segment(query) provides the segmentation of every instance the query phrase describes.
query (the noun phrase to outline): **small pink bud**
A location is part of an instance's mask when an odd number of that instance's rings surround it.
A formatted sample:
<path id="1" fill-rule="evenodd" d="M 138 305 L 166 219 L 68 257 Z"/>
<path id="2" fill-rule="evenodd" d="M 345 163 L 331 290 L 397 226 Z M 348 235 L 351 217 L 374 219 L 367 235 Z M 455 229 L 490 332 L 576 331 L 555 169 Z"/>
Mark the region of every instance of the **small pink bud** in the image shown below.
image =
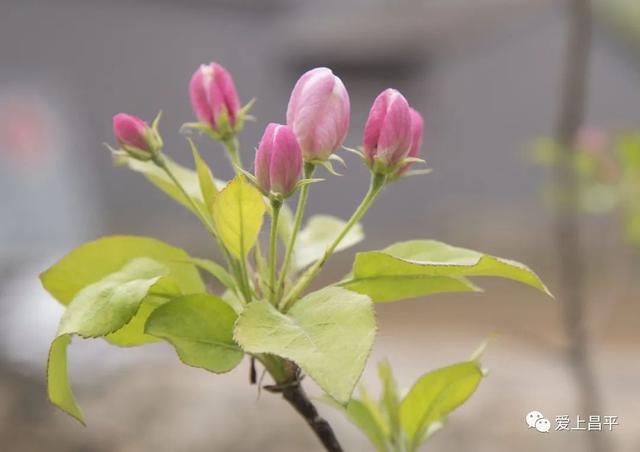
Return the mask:
<path id="1" fill-rule="evenodd" d="M 297 182 L 299 181 L 303 162 L 301 150 L 292 128 L 288 126 L 270 123 L 266 128 L 256 153 L 255 162 L 255 174 L 258 185 L 265 193 L 271 192 L 286 197 L 290 196 L 295 190 Z"/>
<path id="2" fill-rule="evenodd" d="M 423 125 L 424 123 L 421 114 L 414 109 L 410 108 L 411 119 L 412 141 L 411 147 L 407 157 L 416 157 L 419 155 L 422 144 L 423 136 Z M 414 163 L 407 163 L 400 168 L 396 176 L 400 176 L 405 173 Z"/>
<path id="3" fill-rule="evenodd" d="M 216 62 L 208 65 L 201 65 L 191 78 L 189 91 L 193 110 L 195 115 L 200 122 L 207 125 L 215 132 L 222 135 L 227 135 L 235 132 L 239 124 L 239 116 L 241 107 L 233 79 L 228 71 Z"/>
<path id="4" fill-rule="evenodd" d="M 156 131 L 151 128 L 146 122 L 139 118 L 125 113 L 118 113 L 113 118 L 113 130 L 115 137 L 121 148 L 131 155 L 140 158 L 149 158 L 160 150 L 161 146 L 161 141 Z"/>
<path id="5" fill-rule="evenodd" d="M 387 89 L 376 98 L 372 106 L 365 126 L 363 142 L 366 161 L 372 170 L 389 174 L 395 172 L 409 153 L 411 149 L 412 138 L 411 115 L 408 103 L 401 93 L 393 89 Z"/>
<path id="6" fill-rule="evenodd" d="M 345 138 L 349 127 L 350 105 L 349 96 L 345 87 L 341 80 L 329 68 L 315 68 L 305 73 L 297 82 L 291 94 L 287 111 L 287 124 L 293 128 L 303 153 L 305 161 L 324 161 L 341 146 Z"/>

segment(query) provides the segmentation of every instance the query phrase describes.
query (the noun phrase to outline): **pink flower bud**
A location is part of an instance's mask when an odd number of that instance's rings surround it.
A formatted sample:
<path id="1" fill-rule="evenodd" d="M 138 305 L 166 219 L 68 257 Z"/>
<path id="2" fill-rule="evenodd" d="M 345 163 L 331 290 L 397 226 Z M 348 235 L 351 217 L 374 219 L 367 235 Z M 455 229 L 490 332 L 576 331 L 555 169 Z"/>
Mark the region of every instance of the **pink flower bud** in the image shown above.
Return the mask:
<path id="1" fill-rule="evenodd" d="M 239 123 L 240 103 L 232 77 L 226 69 L 217 63 L 211 63 L 207 65 L 201 65 L 194 73 L 190 82 L 190 96 L 193 110 L 195 115 L 200 122 L 207 125 L 215 132 L 222 135 L 227 135 L 235 132 Z"/>
<path id="2" fill-rule="evenodd" d="M 371 109 L 365 126 L 363 143 L 365 157 L 368 164 L 373 171 L 387 173 L 394 173 L 408 155 L 411 148 L 412 139 L 411 116 L 409 104 L 401 93 L 393 89 L 387 89 L 376 98 Z"/>
<path id="3" fill-rule="evenodd" d="M 151 155 L 157 153 L 161 147 L 161 141 L 156 131 L 151 128 L 146 122 L 139 118 L 125 113 L 119 113 L 113 117 L 113 131 L 116 139 L 123 150 L 139 158 L 151 157 Z"/>
<path id="4" fill-rule="evenodd" d="M 423 125 L 424 123 L 421 114 L 414 109 L 410 107 L 412 138 L 411 147 L 407 157 L 416 157 L 419 155 L 422 144 L 423 136 Z M 414 163 L 408 163 L 400 167 L 396 176 L 400 176 L 408 171 L 408 170 Z"/>
<path id="5" fill-rule="evenodd" d="M 258 185 L 265 193 L 271 192 L 287 197 L 293 193 L 300 178 L 303 162 L 301 150 L 292 128 L 288 126 L 270 123 L 266 128 L 256 153 L 255 162 L 255 174 Z"/>
<path id="6" fill-rule="evenodd" d="M 349 127 L 350 105 L 349 96 L 342 81 L 327 68 L 316 68 L 305 73 L 297 82 L 291 94 L 287 111 L 287 124 L 293 128 L 303 153 L 305 161 L 324 161 L 341 146 L 345 138 Z"/>

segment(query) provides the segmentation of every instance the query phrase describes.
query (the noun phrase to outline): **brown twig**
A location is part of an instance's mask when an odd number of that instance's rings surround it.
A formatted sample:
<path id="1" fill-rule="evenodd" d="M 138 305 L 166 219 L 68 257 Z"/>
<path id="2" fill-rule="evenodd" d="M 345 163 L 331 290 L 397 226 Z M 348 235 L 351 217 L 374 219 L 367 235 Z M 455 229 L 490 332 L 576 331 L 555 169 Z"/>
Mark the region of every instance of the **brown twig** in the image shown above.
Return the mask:
<path id="1" fill-rule="evenodd" d="M 584 272 L 582 251 L 579 239 L 579 213 L 578 209 L 579 189 L 577 178 L 574 168 L 574 144 L 576 136 L 583 122 L 587 95 L 588 71 L 592 37 L 592 13 L 590 0 L 568 0 L 569 22 L 566 61 L 563 77 L 560 108 L 558 113 L 555 137 L 561 150 L 559 163 L 556 167 L 554 181 L 557 193 L 559 197 L 555 213 L 555 237 L 559 263 L 560 284 L 559 293 L 563 306 L 563 318 L 569 342 L 568 359 L 578 387 L 581 409 L 585 415 L 600 414 L 601 402 L 596 380 L 590 359 L 589 337 L 586 326 L 586 303 L 584 291 Z M 589 447 L 592 452 L 605 452 L 607 448 L 602 435 L 590 435 Z"/>
<path id="2" fill-rule="evenodd" d="M 328 452 L 344 452 L 330 424 L 320 415 L 315 407 L 306 394 L 301 384 L 302 379 L 299 368 L 294 365 L 292 374 L 292 378 L 288 381 L 274 385 L 265 386 L 264 389 L 273 393 L 281 393 L 283 397 L 305 420 Z"/>

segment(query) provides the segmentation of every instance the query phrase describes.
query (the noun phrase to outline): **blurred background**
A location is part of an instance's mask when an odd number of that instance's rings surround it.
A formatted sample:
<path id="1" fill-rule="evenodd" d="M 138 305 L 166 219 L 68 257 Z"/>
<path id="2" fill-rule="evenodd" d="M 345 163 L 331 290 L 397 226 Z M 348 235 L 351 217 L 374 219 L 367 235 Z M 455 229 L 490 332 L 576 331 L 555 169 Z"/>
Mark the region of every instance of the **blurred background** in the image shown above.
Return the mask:
<path id="1" fill-rule="evenodd" d="M 278 451 L 321 450 L 311 432 L 280 398 L 248 386 L 248 363 L 221 377 L 182 365 L 166 343 L 121 350 L 100 341 L 75 340 L 70 350 L 71 381 L 88 420 L 86 429 L 48 404 L 43 368 L 62 308 L 43 291 L 36 276 L 72 247 L 107 234 L 146 234 L 183 247 L 195 256 L 216 257 L 195 218 L 134 173 L 114 166 L 102 142 L 112 142 L 111 117 L 122 110 L 150 120 L 163 109 L 162 130 L 167 152 L 179 162 L 191 166 L 189 147 L 178 131 L 183 122 L 193 121 L 187 90 L 189 78 L 199 64 L 217 60 L 232 72 L 243 103 L 256 96 L 255 123 L 248 123 L 239 140 L 248 162 L 266 123 L 283 122 L 289 93 L 300 73 L 314 66 L 329 66 L 342 78 L 352 98 L 352 126 L 346 145 L 357 147 L 371 101 L 382 89 L 396 86 L 425 117 L 426 128 L 423 153 L 434 173 L 390 186 L 365 219 L 366 241 L 356 249 L 376 249 L 399 239 L 432 238 L 530 264 L 555 293 L 559 284 L 550 208 L 541 196 L 549 171 L 530 164 L 526 152 L 535 139 L 552 133 L 558 107 L 567 25 L 565 4 L 556 0 L 327 0 L 320 2 L 296 0 L 0 0 L 0 449 L 7 452 Z M 614 432 L 553 432 L 543 435 L 527 429 L 523 416 L 535 409 L 550 417 L 579 414 L 578 392 L 565 358 L 566 341 L 559 304 L 517 283 L 481 281 L 485 294 L 445 295 L 377 307 L 380 330 L 363 381 L 378 389 L 375 363 L 388 356 L 399 382 L 408 387 L 422 372 L 467 358 L 483 339 L 496 332 L 500 338 L 487 349 L 484 362 L 491 372 L 472 399 L 450 418 L 450 423 L 425 448 L 434 451 L 584 451 L 591 435 L 605 435 L 610 451 L 628 452 L 640 450 L 640 315 L 637 255 L 623 237 L 615 214 L 580 217 L 587 275 L 588 326 L 592 339 L 591 357 L 604 405 L 600 414 L 620 417 Z M 587 124 L 599 128 L 640 128 L 640 9 L 637 0 L 596 1 Z M 367 188 L 368 171 L 348 154 L 345 175 L 314 186 L 309 200 L 312 211 L 348 217 Z M 348 451 L 371 450 L 365 438 L 336 412 L 322 406 Z M 200 150 L 220 179 L 233 175 L 220 145 L 200 138 Z M 336 255 L 333 265 L 323 273 L 324 282 L 339 277 L 350 269 L 353 249 Z"/>

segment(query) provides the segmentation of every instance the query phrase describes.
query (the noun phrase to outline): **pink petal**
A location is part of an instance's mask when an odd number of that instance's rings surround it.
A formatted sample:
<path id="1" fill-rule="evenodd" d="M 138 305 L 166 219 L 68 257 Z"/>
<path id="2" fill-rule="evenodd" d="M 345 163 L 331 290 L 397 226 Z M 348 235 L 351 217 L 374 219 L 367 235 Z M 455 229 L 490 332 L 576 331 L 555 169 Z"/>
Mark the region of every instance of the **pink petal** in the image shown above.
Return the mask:
<path id="1" fill-rule="evenodd" d="M 147 131 L 148 125 L 140 118 L 124 113 L 119 113 L 113 117 L 113 132 L 118 142 L 122 145 L 126 145 L 138 148 L 144 150 L 148 150 L 149 146 L 147 138 Z"/>
<path id="2" fill-rule="evenodd" d="M 271 123 L 267 125 L 257 150 L 255 158 L 255 174 L 258 185 L 263 191 L 267 192 L 271 190 L 270 171 L 273 147 L 273 141 L 275 130 L 280 126 L 277 124 Z"/>
<path id="3" fill-rule="evenodd" d="M 212 65 L 201 65 L 194 73 L 191 79 L 189 89 L 192 107 L 194 113 L 197 119 L 201 122 L 207 124 L 212 127 L 214 126 L 213 112 L 209 103 L 208 87 L 211 83 L 212 71 Z"/>

